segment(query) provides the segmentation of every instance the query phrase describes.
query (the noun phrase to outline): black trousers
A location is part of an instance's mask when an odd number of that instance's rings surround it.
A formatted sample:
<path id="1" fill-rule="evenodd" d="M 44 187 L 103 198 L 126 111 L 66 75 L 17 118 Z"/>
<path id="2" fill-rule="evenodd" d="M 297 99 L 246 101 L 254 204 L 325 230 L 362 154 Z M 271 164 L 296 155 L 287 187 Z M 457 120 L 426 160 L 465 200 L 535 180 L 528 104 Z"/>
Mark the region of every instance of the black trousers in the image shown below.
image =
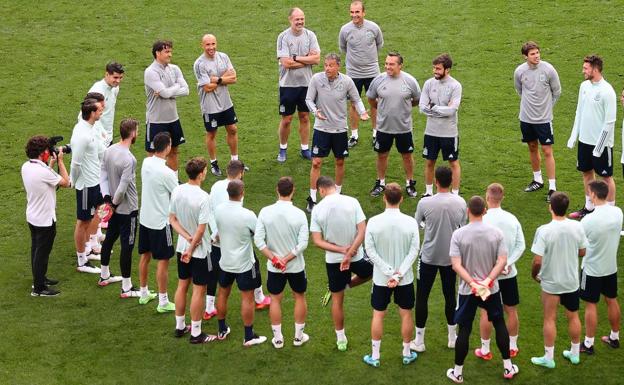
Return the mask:
<path id="1" fill-rule="evenodd" d="M 102 245 L 101 254 L 101 265 L 108 266 L 110 263 L 110 258 L 113 245 L 119 238 L 121 243 L 120 262 L 120 267 L 122 278 L 130 278 L 131 274 L 132 254 L 135 242 L 137 226 L 137 219 L 138 211 L 134 211 L 130 214 L 122 214 L 114 213 L 109 221 L 105 239 Z"/>
<path id="2" fill-rule="evenodd" d="M 46 287 L 45 282 L 48 266 L 49 257 L 54 241 L 56 234 L 56 224 L 54 221 L 51 226 L 45 227 L 40 227 L 29 224 L 31 235 L 31 264 L 33 279 L 34 290 L 37 291 L 44 290 Z"/>

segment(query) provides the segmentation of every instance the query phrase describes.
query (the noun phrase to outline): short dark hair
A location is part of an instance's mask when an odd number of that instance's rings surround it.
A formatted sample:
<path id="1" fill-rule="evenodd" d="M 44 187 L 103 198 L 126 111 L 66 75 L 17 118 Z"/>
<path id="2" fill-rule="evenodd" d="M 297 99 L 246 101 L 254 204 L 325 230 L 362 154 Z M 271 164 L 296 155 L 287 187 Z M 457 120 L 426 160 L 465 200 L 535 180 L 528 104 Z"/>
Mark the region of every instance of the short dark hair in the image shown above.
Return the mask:
<path id="1" fill-rule="evenodd" d="M 105 68 L 108 74 L 112 74 L 116 73 L 123 74 L 125 71 L 123 65 L 117 62 L 112 61 L 108 63 L 107 64 Z"/>
<path id="2" fill-rule="evenodd" d="M 49 148 L 50 144 L 49 138 L 44 136 L 38 135 L 30 138 L 27 143 L 25 147 L 25 153 L 29 159 L 35 159 L 39 157 L 45 150 Z"/>
<path id="3" fill-rule="evenodd" d="M 244 182 L 241 180 L 236 179 L 229 182 L 227 187 L 227 191 L 229 198 L 234 199 L 241 197 L 243 193 L 244 189 Z"/>
<path id="4" fill-rule="evenodd" d="M 316 188 L 318 189 L 325 188 L 330 188 L 335 186 L 335 182 L 334 181 L 331 177 L 327 176 L 320 176 L 317 180 L 316 184 Z"/>
<path id="5" fill-rule="evenodd" d="M 403 63 L 403 58 L 401 54 L 397 51 L 392 51 L 388 52 L 387 56 L 392 57 L 397 57 L 399 62 L 398 64 L 402 65 Z"/>
<path id="6" fill-rule="evenodd" d="M 540 48 L 536 42 L 532 41 L 528 41 L 524 43 L 521 48 L 521 52 L 524 56 L 528 56 L 529 51 L 533 50 L 534 49 L 540 50 Z"/>
<path id="7" fill-rule="evenodd" d="M 563 192 L 556 192 L 551 195 L 550 202 L 550 206 L 555 215 L 560 216 L 565 216 L 567 210 L 569 206 L 569 197 Z"/>
<path id="8" fill-rule="evenodd" d="M 238 175 L 244 171 L 244 163 L 239 160 L 231 160 L 228 164 L 226 168 L 226 172 L 228 177 L 233 178 L 237 177 Z"/>
<path id="9" fill-rule="evenodd" d="M 98 110 L 98 105 L 99 101 L 95 99 L 91 98 L 85 98 L 81 104 L 81 111 L 82 119 L 87 120 L 89 119 L 92 113 Z"/>
<path id="10" fill-rule="evenodd" d="M 139 123 L 137 119 L 131 118 L 125 118 L 121 121 L 120 126 L 120 135 L 122 139 L 126 139 L 129 138 L 134 131 L 137 131 Z"/>
<path id="11" fill-rule="evenodd" d="M 600 56 L 596 55 L 587 55 L 589 56 L 585 56 L 584 61 L 585 63 L 589 63 L 590 64 L 592 68 L 596 69 L 600 72 L 602 72 L 603 66 L 603 60 Z"/>
<path id="12" fill-rule="evenodd" d="M 452 181 L 452 171 L 449 167 L 445 166 L 440 166 L 436 168 L 435 173 L 435 177 L 439 185 L 443 188 L 447 188 L 451 185 Z"/>
<path id="13" fill-rule="evenodd" d="M 588 184 L 590 191 L 594 193 L 598 199 L 603 200 L 607 198 L 609 190 L 607 183 L 602 180 L 594 180 Z"/>
<path id="14" fill-rule="evenodd" d="M 167 132 L 159 132 L 154 138 L 152 142 L 154 148 L 154 152 L 159 153 L 163 152 L 171 143 L 171 135 Z"/>
<path id="15" fill-rule="evenodd" d="M 84 99 L 94 99 L 99 102 L 101 102 L 105 100 L 105 99 L 104 95 L 98 92 L 91 92 L 87 93 Z"/>
<path id="16" fill-rule="evenodd" d="M 189 179 L 194 180 L 206 169 L 207 165 L 207 161 L 202 157 L 193 157 L 186 163 L 185 168 L 186 174 L 188 175 Z"/>
<path id="17" fill-rule="evenodd" d="M 471 214 L 478 217 L 483 215 L 485 212 L 486 207 L 486 203 L 484 199 L 480 196 L 472 196 L 468 202 L 468 209 Z"/>
<path id="18" fill-rule="evenodd" d="M 277 183 L 277 188 L 278 194 L 282 197 L 287 197 L 291 195 L 294 189 L 294 184 L 292 178 L 289 176 L 284 176 L 279 179 Z"/>
<path id="19" fill-rule="evenodd" d="M 156 58 L 156 53 L 168 48 L 173 48 L 173 44 L 172 41 L 168 40 L 158 40 L 153 44 L 152 49 L 152 53 L 154 58 Z"/>
<path id="20" fill-rule="evenodd" d="M 334 60 L 338 66 L 339 65 L 341 64 L 341 59 L 339 55 L 335 53 L 331 52 L 332 53 L 328 53 L 325 57 L 325 61 L 330 60 Z"/>
<path id="21" fill-rule="evenodd" d="M 402 198 L 402 190 L 400 186 L 396 183 L 392 182 L 394 183 L 389 183 L 386 187 L 384 191 L 384 195 L 387 202 L 391 205 L 395 205 L 399 204 Z"/>
<path id="22" fill-rule="evenodd" d="M 442 64 L 443 68 L 446 69 L 451 69 L 453 64 L 452 60 L 449 54 L 445 53 L 438 55 L 437 57 L 433 59 L 432 64 L 434 65 L 438 64 Z"/>

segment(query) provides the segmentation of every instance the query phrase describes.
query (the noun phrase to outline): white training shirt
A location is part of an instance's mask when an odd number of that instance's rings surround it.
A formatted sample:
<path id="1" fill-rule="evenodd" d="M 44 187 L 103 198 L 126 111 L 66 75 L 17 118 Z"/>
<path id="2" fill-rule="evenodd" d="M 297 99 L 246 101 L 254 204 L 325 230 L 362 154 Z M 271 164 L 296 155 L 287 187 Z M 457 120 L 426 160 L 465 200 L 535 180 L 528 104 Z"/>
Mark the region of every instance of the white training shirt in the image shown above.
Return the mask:
<path id="1" fill-rule="evenodd" d="M 620 232 L 622 228 L 623 216 L 622 210 L 618 207 L 606 204 L 598 206 L 595 206 L 595 210 L 590 214 L 586 215 L 580 222 L 582 225 L 588 240 L 588 244 L 585 255 L 582 260 L 582 268 L 585 274 L 595 277 L 601 277 L 610 275 L 617 272 L 617 252 L 620 240 Z"/>
<path id="2" fill-rule="evenodd" d="M 73 130 L 70 144 L 72 149 L 70 171 L 70 178 L 73 186 L 78 190 L 82 190 L 86 187 L 92 187 L 98 185 L 100 180 L 100 153 L 103 155 L 105 148 L 103 140 L 97 136 L 100 132 L 96 127 L 83 119 L 79 119 Z M 77 170 L 80 169 L 79 176 Z"/>
<path id="3" fill-rule="evenodd" d="M 26 214 L 26 219 L 29 224 L 39 227 L 50 227 L 56 220 L 56 187 L 63 178 L 39 159 L 30 159 L 22 165 L 21 172 L 23 182 L 26 192 L 27 201 Z"/>
<path id="4" fill-rule="evenodd" d="M 115 87 L 109 86 L 104 79 L 103 79 L 93 84 L 89 91 L 90 92 L 97 92 L 103 95 L 105 100 L 104 110 L 99 120 L 94 124 L 101 129 L 105 136 L 106 145 L 108 146 L 113 140 L 114 134 L 114 119 L 116 102 L 119 91 L 119 86 Z"/>
<path id="5" fill-rule="evenodd" d="M 520 223 L 514 215 L 507 211 L 500 208 L 489 208 L 483 218 L 483 222 L 493 226 L 502 231 L 508 252 L 507 264 L 506 265 L 509 270 L 509 274 L 500 274 L 498 277 L 499 280 L 512 278 L 517 275 L 517 270 L 514 263 L 521 257 L 526 247 L 523 231 Z"/>
<path id="6" fill-rule="evenodd" d="M 594 83 L 588 80 L 581 83 L 573 129 L 568 145 L 573 144 L 577 137 L 580 142 L 590 145 L 594 145 L 601 153 L 605 146 L 613 147 L 614 143 L 614 127 L 616 116 L 617 105 L 615 92 L 610 84 L 604 78 L 598 82 Z"/>
<path id="7" fill-rule="evenodd" d="M 211 238 L 209 228 L 209 223 L 212 222 L 212 212 L 210 209 L 210 203 L 209 194 L 196 185 L 186 183 L 176 187 L 171 194 L 171 200 L 169 212 L 174 215 L 184 229 L 193 237 L 200 224 L 206 224 L 206 228 L 203 234 L 200 245 L 199 243 L 193 252 L 192 257 L 202 259 L 206 258 L 210 254 L 211 248 Z M 178 235 L 176 251 L 182 253 L 190 246 L 186 239 L 180 235 Z"/>
<path id="8" fill-rule="evenodd" d="M 148 228 L 155 230 L 161 230 L 169 223 L 168 218 L 171 193 L 178 184 L 178 182 L 175 172 L 166 165 L 166 160 L 155 156 L 147 157 L 143 160 L 141 171 L 141 176 L 142 184 L 141 195 L 140 224 Z"/>
<path id="9" fill-rule="evenodd" d="M 252 211 L 247 209 L 242 206 L 242 202 L 228 200 L 228 202 L 221 204 L 216 210 L 216 214 L 215 219 L 220 239 L 221 251 L 220 267 L 224 271 L 232 273 L 243 273 L 252 269 L 255 262 L 253 248 L 253 238 L 257 220 L 256 216 Z"/>

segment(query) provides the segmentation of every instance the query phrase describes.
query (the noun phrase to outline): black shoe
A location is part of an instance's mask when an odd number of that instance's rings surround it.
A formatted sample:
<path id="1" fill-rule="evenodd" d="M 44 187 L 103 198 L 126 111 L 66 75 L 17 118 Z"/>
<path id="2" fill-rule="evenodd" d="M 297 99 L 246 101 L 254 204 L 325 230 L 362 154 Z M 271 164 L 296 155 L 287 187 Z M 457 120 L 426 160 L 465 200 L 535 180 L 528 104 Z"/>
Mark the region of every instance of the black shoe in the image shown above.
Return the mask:
<path id="1" fill-rule="evenodd" d="M 59 281 L 55 279 L 45 277 L 45 285 L 48 286 L 53 286 L 59 284 Z"/>
<path id="2" fill-rule="evenodd" d="M 247 164 L 243 162 L 241 160 L 241 163 L 243 163 L 243 170 L 246 172 L 248 172 L 250 169 Z"/>
<path id="3" fill-rule="evenodd" d="M 202 344 L 211 342 L 217 340 L 217 336 L 213 335 L 209 335 L 202 332 L 197 336 L 193 337 L 192 335 L 190 338 L 190 343 L 193 344 Z"/>
<path id="4" fill-rule="evenodd" d="M 313 209 L 316 204 L 317 203 L 313 201 L 311 196 L 308 196 L 306 200 L 307 201 L 306 210 L 309 213 L 311 213 Z"/>
<path id="5" fill-rule="evenodd" d="M 218 165 L 218 163 L 215 159 L 215 161 L 211 162 L 211 169 L 210 169 L 212 174 L 217 177 L 221 177 L 222 175 L 222 173 Z"/>
<path id="6" fill-rule="evenodd" d="M 352 148 L 356 146 L 358 143 L 358 138 L 351 136 L 348 142 L 348 148 Z"/>
<path id="7" fill-rule="evenodd" d="M 373 197 L 377 197 L 381 195 L 385 190 L 385 185 L 381 185 L 380 180 L 376 180 L 376 182 L 373 188 L 372 190 L 371 188 L 370 195 Z"/>
<path id="8" fill-rule="evenodd" d="M 184 329 L 178 329 L 176 328 L 174 332 L 174 337 L 179 338 L 180 338 L 187 334 L 191 331 L 191 327 L 190 325 L 186 325 Z"/>
<path id="9" fill-rule="evenodd" d="M 406 187 L 406 192 L 408 196 L 413 198 L 417 196 L 417 192 L 415 188 L 416 183 L 414 180 L 410 180 L 409 184 Z"/>
<path id="10" fill-rule="evenodd" d="M 567 216 L 571 219 L 581 220 L 583 218 L 588 214 L 592 213 L 595 210 L 588 210 L 584 205 L 581 209 L 571 213 Z"/>
<path id="11" fill-rule="evenodd" d="M 46 287 L 47 288 L 45 288 L 41 290 L 34 290 L 34 288 L 31 292 L 31 296 L 36 297 L 52 297 L 60 295 L 60 291 Z"/>
<path id="12" fill-rule="evenodd" d="M 421 194 L 421 199 L 424 198 L 430 197 L 433 195 L 428 193 L 427 193 L 422 195 Z"/>
<path id="13" fill-rule="evenodd" d="M 536 182 L 538 181 L 533 180 L 525 187 L 524 192 L 531 192 L 536 191 L 544 187 L 544 184 L 542 183 Z"/>
<path id="14" fill-rule="evenodd" d="M 620 344 L 619 339 L 611 339 L 610 336 L 603 336 L 601 339 L 602 343 L 603 342 L 612 348 L 619 348 L 620 346 Z"/>
<path id="15" fill-rule="evenodd" d="M 546 196 L 546 202 L 549 203 L 550 203 L 551 198 L 552 194 L 556 191 L 554 190 L 549 190 Z"/>
<path id="16" fill-rule="evenodd" d="M 585 353 L 589 355 L 593 355 L 594 353 L 594 348 L 593 346 L 587 347 L 585 344 L 585 342 L 581 342 L 579 351 L 582 353 Z"/>

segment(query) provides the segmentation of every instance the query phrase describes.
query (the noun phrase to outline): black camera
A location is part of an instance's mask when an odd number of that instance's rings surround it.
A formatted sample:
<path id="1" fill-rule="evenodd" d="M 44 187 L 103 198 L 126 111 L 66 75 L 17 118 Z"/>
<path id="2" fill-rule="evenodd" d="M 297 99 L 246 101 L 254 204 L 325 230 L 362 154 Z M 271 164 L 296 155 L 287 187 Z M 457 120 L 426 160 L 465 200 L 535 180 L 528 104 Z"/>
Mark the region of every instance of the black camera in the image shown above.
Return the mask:
<path id="1" fill-rule="evenodd" d="M 60 142 L 64 140 L 63 136 L 54 136 L 49 138 L 49 150 L 51 154 L 53 153 L 58 155 L 59 149 L 62 149 L 63 153 L 66 154 L 70 154 L 71 152 L 71 145 L 67 144 L 59 146 L 56 145 Z"/>

